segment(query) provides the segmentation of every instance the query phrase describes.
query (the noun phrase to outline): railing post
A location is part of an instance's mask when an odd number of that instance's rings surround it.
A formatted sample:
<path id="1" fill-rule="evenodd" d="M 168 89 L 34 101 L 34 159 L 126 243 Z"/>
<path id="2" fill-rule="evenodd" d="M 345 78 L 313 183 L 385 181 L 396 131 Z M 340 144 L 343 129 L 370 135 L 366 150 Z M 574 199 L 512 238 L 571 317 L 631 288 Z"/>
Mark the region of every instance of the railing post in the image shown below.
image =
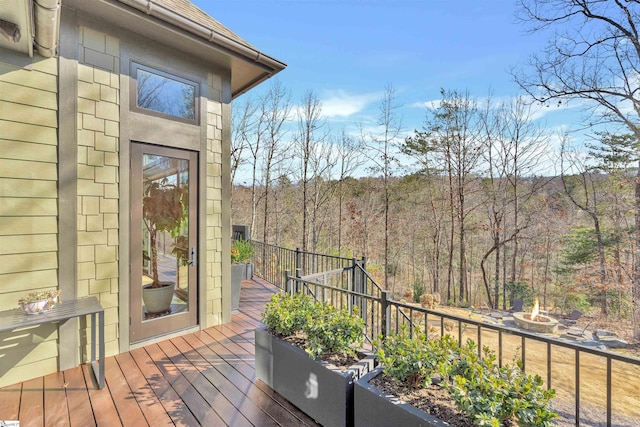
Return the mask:
<path id="1" fill-rule="evenodd" d="M 302 268 L 301 256 L 301 252 L 299 248 L 296 248 L 295 253 L 295 267 L 296 271 Z"/>
<path id="2" fill-rule="evenodd" d="M 289 294 L 293 295 L 293 293 L 291 287 L 290 271 L 289 270 L 285 270 L 284 272 L 285 280 L 285 292 Z"/>
<path id="3" fill-rule="evenodd" d="M 390 306 L 388 302 L 388 293 L 386 290 L 381 292 L 381 332 L 383 339 L 387 337 L 390 331 L 390 323 L 391 317 L 390 310 Z"/>
<path id="4" fill-rule="evenodd" d="M 297 268 L 295 277 L 298 278 L 302 278 L 303 272 L 301 268 Z M 300 287 L 300 282 L 296 280 L 295 282 L 296 286 L 295 287 L 295 291 L 296 293 L 301 292 L 302 289 Z"/>

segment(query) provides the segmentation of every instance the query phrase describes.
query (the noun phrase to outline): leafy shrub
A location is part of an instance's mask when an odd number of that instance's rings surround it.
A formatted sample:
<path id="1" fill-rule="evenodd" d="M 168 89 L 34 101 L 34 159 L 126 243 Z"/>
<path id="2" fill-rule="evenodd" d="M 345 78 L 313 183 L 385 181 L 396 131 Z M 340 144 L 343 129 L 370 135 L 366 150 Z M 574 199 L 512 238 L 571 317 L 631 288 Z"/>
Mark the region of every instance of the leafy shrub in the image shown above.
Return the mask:
<path id="1" fill-rule="evenodd" d="M 523 301 L 524 306 L 533 306 L 535 301 L 535 293 L 532 287 L 526 283 L 520 282 L 512 282 L 510 281 L 505 284 L 506 290 L 510 297 L 510 303 L 518 299 Z"/>
<path id="2" fill-rule="evenodd" d="M 289 294 L 274 294 L 261 316 L 263 322 L 269 329 L 273 333 L 281 337 L 286 337 L 294 335 L 303 330 L 305 324 L 311 321 L 315 307 L 315 302 L 310 295 L 297 294 L 293 296 Z"/>
<path id="3" fill-rule="evenodd" d="M 418 330 L 412 338 L 409 334 L 404 325 L 399 333 L 387 336 L 382 346 L 379 340 L 376 344 L 378 361 L 384 366 L 385 373 L 398 382 L 407 384 L 411 387 L 427 387 L 431 385 L 435 376 L 442 378 L 448 376 L 454 356 L 458 346 L 450 335 L 445 335 L 439 340 L 427 340 L 426 335 Z"/>
<path id="4" fill-rule="evenodd" d="M 355 356 L 357 350 L 354 346 L 362 347 L 364 340 L 364 321 L 358 314 L 357 307 L 354 307 L 354 314 L 345 309 L 339 310 L 333 306 L 321 303 L 316 303 L 313 312 L 311 320 L 304 325 L 303 330 L 307 337 L 310 346 L 305 350 L 313 359 L 326 352 Z"/>
<path id="5" fill-rule="evenodd" d="M 417 303 L 421 303 L 421 299 L 425 292 L 425 285 L 420 281 L 416 280 L 413 285 L 413 302 Z"/>
<path id="6" fill-rule="evenodd" d="M 231 263 L 246 263 L 253 257 L 254 253 L 254 247 L 251 241 L 247 240 L 234 240 L 231 250 Z"/>
<path id="7" fill-rule="evenodd" d="M 591 311 L 591 304 L 585 294 L 581 292 L 577 292 L 570 289 L 565 289 L 559 288 L 557 295 L 554 295 L 552 299 L 555 307 L 563 313 L 568 313 L 574 310 L 578 310 L 584 313 Z"/>
<path id="8" fill-rule="evenodd" d="M 459 356 L 452 369 L 452 381 L 447 383 L 446 386 L 460 409 L 472 417 L 477 425 L 501 425 L 505 420 L 516 419 L 519 426 L 532 426 L 547 427 L 552 425 L 552 420 L 558 415 L 552 411 L 550 401 L 556 395 L 553 389 L 546 389 L 540 376 L 531 376 L 522 372 L 520 364 L 497 367 L 495 354 L 487 347 L 483 348 L 482 355 L 478 355 L 477 347 L 473 341 L 469 340 L 466 346 L 460 348 Z"/>
<path id="9" fill-rule="evenodd" d="M 395 380 L 413 387 L 428 387 L 436 375 L 442 379 L 442 385 L 449 390 L 459 409 L 471 417 L 477 425 L 501 426 L 504 421 L 514 419 L 521 426 L 534 427 L 549 427 L 557 414 L 552 411 L 550 401 L 555 395 L 554 389 L 546 390 L 541 377 L 523 374 L 520 362 L 513 366 L 497 367 L 495 354 L 485 347 L 480 355 L 474 341 L 469 340 L 465 346 L 459 346 L 450 335 L 444 335 L 440 340 L 427 340 L 425 334 L 419 332 L 411 338 L 404 327 L 398 334 L 387 336 L 382 344 L 376 342 L 378 359 L 384 367 L 384 372 Z"/>
<path id="10" fill-rule="evenodd" d="M 279 295 L 275 293 L 262 314 L 262 320 L 270 331 L 282 337 L 292 336 L 301 333 L 305 335 L 308 345 L 305 351 L 314 359 L 325 353 L 335 353 L 345 355 L 355 355 L 357 351 L 356 346 L 362 347 L 364 340 L 364 321 L 358 314 L 356 307 L 352 314 L 347 310 L 340 310 L 323 302 L 315 302 L 311 296 L 300 294 L 292 295 L 287 294 Z"/>

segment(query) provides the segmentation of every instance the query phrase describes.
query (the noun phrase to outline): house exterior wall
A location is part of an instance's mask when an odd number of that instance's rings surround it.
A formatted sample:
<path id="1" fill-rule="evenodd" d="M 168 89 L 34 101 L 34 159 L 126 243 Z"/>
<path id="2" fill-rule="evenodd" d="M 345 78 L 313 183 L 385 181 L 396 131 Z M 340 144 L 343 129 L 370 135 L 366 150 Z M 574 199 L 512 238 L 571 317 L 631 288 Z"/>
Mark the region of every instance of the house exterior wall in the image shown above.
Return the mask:
<path id="1" fill-rule="evenodd" d="M 225 190 L 223 186 L 223 163 L 222 138 L 223 128 L 222 79 L 218 76 L 210 73 L 207 81 L 209 95 L 206 101 L 206 243 L 206 316 L 204 320 L 206 326 L 214 326 L 230 320 L 229 316 L 223 317 L 223 288 L 222 284 L 224 253 L 230 253 L 230 249 L 224 252 L 223 247 L 223 236 L 229 236 L 229 223 L 225 227 L 224 218 L 225 210 L 224 201 Z M 227 173 L 226 182 L 230 179 Z M 229 200 L 228 194 L 225 200 Z M 227 208 L 227 220 L 229 216 Z M 226 228 L 227 234 L 223 234 Z M 230 314 L 230 308 L 226 309 Z"/>
<path id="2" fill-rule="evenodd" d="M 7 63 L 0 54 L 0 284 L 0 310 L 15 309 L 19 297 L 30 290 L 59 287 L 68 297 L 96 296 L 105 309 L 105 333 L 106 355 L 111 356 L 130 349 L 128 324 L 129 300 L 129 143 L 134 141 L 171 146 L 199 152 L 199 206 L 198 225 L 199 245 L 198 329 L 230 321 L 229 238 L 230 232 L 229 201 L 230 75 L 228 70 L 219 69 L 100 21 L 96 18 L 63 8 L 61 28 L 61 58 L 19 60 L 20 65 Z M 88 322 L 69 321 L 62 325 L 48 324 L 23 332 L 0 333 L 0 387 L 44 375 L 82 363 L 88 358 Z M 200 124 L 195 126 L 134 112 L 129 109 L 130 61 L 167 68 L 200 83 Z M 66 221 L 67 212 L 59 212 L 65 198 L 75 199 L 75 221 Z"/>
<path id="3" fill-rule="evenodd" d="M 120 43 L 117 38 L 85 26 L 79 26 L 78 31 L 77 109 L 77 287 L 77 297 L 96 296 L 105 310 L 105 350 L 108 355 L 119 353 L 118 336 L 118 306 L 119 284 L 118 264 L 119 234 L 119 142 L 120 102 L 119 92 L 120 82 Z M 80 342 L 86 346 L 86 339 Z"/>
<path id="4" fill-rule="evenodd" d="M 55 59 L 27 61 L 3 50 L 0 59 L 0 311 L 17 307 L 17 301 L 27 290 L 56 288 L 58 263 L 57 224 L 57 63 Z M 54 371 L 57 367 L 57 328 L 49 324 L 16 333 L 8 332 L 0 333 L 0 386 Z"/>

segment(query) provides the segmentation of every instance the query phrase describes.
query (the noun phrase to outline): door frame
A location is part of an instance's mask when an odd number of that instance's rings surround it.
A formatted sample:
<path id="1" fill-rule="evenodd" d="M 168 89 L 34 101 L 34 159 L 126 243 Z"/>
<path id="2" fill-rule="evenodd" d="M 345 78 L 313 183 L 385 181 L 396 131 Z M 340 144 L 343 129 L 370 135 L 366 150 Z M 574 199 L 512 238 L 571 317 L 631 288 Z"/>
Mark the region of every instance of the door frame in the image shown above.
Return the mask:
<path id="1" fill-rule="evenodd" d="M 118 271 L 118 307 L 106 308 L 119 319 L 114 333 L 118 335 L 118 348 L 114 352 L 124 352 L 171 337 L 197 331 L 207 327 L 231 321 L 230 259 L 227 255 L 230 250 L 230 239 L 223 236 L 231 236 L 230 211 L 231 186 L 229 162 L 219 160 L 230 158 L 231 122 L 231 108 L 230 75 L 227 70 L 205 64 L 181 52 L 163 48 L 146 39 L 139 39 L 135 44 L 120 43 L 120 122 L 115 136 L 119 139 L 119 162 L 118 229 L 109 235 L 110 240 L 118 241 L 119 266 Z M 201 284 L 198 291 L 198 323 L 196 327 L 173 334 L 133 344 L 129 343 L 129 264 L 130 202 L 129 183 L 130 145 L 132 141 L 191 150 L 199 153 L 198 236 L 200 244 L 198 274 Z M 191 124 L 155 117 L 130 110 L 128 103 L 131 87 L 130 65 L 132 61 L 141 61 L 150 66 L 163 69 L 201 84 L 199 102 L 201 114 L 199 124 Z M 207 112 L 211 101 L 221 106 L 220 119 Z M 212 90 L 211 77 L 222 80 L 222 91 Z M 221 190 L 221 206 L 216 205 L 216 212 L 211 212 L 210 200 L 219 203 L 217 195 Z M 214 305 L 217 300 L 221 301 L 221 307 Z M 220 172 L 220 176 L 210 174 Z"/>
<path id="2" fill-rule="evenodd" d="M 199 278 L 198 271 L 200 248 L 199 238 L 198 215 L 199 202 L 198 198 L 199 188 L 199 174 L 198 153 L 193 151 L 132 141 L 131 146 L 130 191 L 131 200 L 129 241 L 130 253 L 129 262 L 130 266 L 129 285 L 129 313 L 130 317 L 129 342 L 133 344 L 182 331 L 197 326 L 199 318 Z M 142 248 L 144 232 L 141 227 L 142 219 L 142 203 L 143 191 L 142 187 L 143 173 L 142 162 L 146 154 L 184 160 L 188 161 L 189 186 L 188 225 L 188 249 L 190 260 L 188 267 L 188 312 L 178 313 L 147 320 L 142 320 L 142 287 L 143 267 Z"/>

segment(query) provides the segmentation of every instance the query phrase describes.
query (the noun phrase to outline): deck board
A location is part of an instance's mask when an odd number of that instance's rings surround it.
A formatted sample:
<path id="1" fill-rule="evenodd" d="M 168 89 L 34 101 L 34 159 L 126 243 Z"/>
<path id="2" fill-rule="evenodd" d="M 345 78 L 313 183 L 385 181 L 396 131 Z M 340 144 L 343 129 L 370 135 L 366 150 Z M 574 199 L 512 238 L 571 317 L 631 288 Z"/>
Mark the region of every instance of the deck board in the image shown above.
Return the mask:
<path id="1" fill-rule="evenodd" d="M 20 420 L 24 419 L 30 421 L 23 423 L 28 427 L 35 427 L 42 426 L 43 424 L 44 405 L 43 378 L 38 378 L 24 382 L 23 387 L 19 417 Z"/>
<path id="2" fill-rule="evenodd" d="M 70 424 L 66 395 L 64 376 L 63 372 L 58 372 L 44 377 L 44 424 L 49 425 L 66 426 Z"/>
<path id="3" fill-rule="evenodd" d="M 241 297 L 240 312 L 232 316 L 232 322 L 150 345 L 105 359 L 106 387 L 98 390 L 87 365 L 81 366 L 0 389 L 0 420 L 19 420 L 22 426 L 142 426 L 146 425 L 209 426 L 318 426 L 315 422 L 255 377 L 254 330 L 260 323 L 260 314 L 275 290 L 271 285 L 257 280 L 243 282 Z"/>
<path id="4" fill-rule="evenodd" d="M 124 353 L 116 356 L 116 360 L 122 372 L 126 372 L 126 378 L 133 395 L 142 412 L 147 423 L 154 426 L 172 426 L 174 425 L 170 417 L 163 407 L 161 402 L 155 394 L 130 353 Z"/>

